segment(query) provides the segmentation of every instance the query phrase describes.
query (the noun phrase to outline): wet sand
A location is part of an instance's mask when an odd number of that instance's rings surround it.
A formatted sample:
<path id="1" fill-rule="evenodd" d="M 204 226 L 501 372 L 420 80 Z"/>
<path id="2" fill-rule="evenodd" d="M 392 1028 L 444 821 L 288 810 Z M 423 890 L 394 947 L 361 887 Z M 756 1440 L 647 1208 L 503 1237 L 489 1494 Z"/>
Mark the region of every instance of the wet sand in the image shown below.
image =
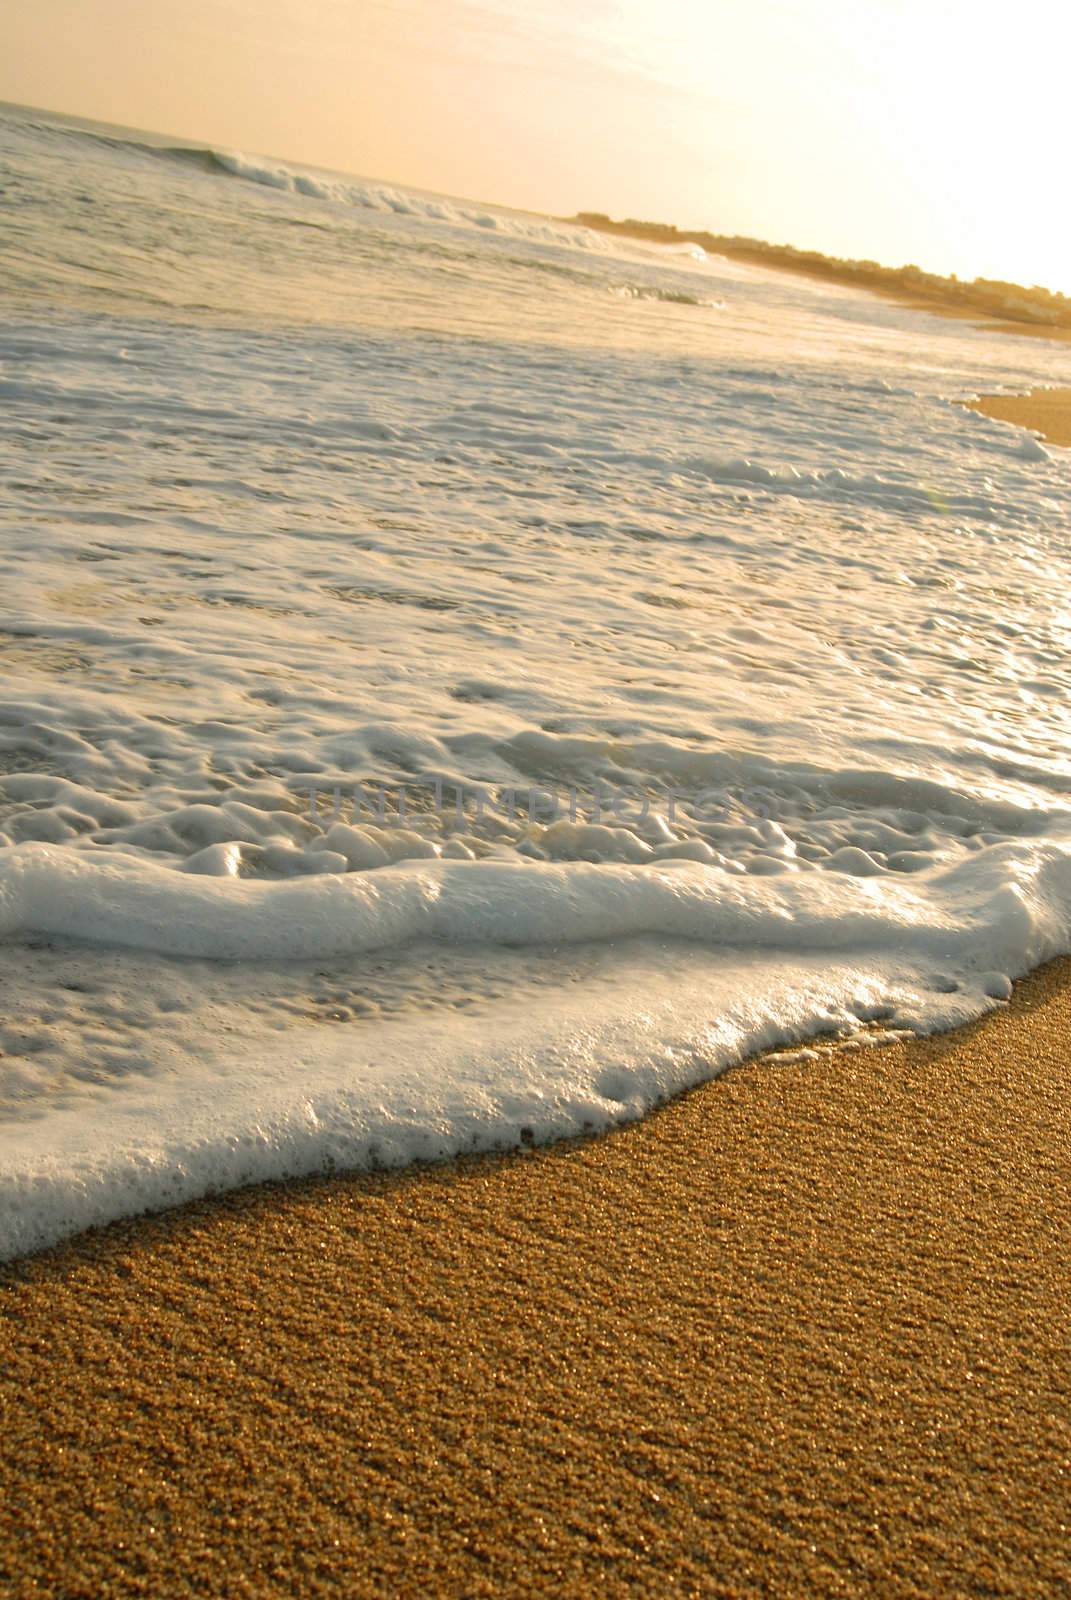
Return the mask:
<path id="1" fill-rule="evenodd" d="M 1039 431 L 1048 442 L 1062 446 L 1071 446 L 1071 389 L 1066 388 L 1036 389 L 1022 396 L 982 396 L 964 403 L 990 417 Z"/>
<path id="2" fill-rule="evenodd" d="M 1059 343 L 1071 343 L 1071 327 L 985 316 L 978 311 L 925 297 L 882 289 L 877 286 L 867 286 L 868 291 L 910 309 L 928 312 L 944 318 L 968 322 L 982 331 L 993 333 L 1002 333 L 1031 338 L 1040 338 Z"/>
<path id="3" fill-rule="evenodd" d="M 0 1272 L 0 1588 L 10 1596 L 513 1595 L 1044 1596 L 1071 1592 L 1071 968 L 1063 961 L 1023 982 L 1009 1007 L 959 1034 L 807 1063 L 746 1065 L 627 1130 L 585 1143 L 406 1174 L 273 1186 L 106 1230 Z"/>

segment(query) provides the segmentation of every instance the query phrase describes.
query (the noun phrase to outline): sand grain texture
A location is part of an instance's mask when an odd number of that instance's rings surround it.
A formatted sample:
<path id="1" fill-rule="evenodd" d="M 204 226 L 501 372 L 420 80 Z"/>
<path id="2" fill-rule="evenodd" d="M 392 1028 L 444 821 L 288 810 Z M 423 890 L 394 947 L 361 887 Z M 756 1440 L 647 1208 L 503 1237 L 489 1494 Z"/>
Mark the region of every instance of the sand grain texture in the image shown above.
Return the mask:
<path id="1" fill-rule="evenodd" d="M 1049 443 L 1065 447 L 1071 446 L 1071 389 L 1036 389 L 1024 395 L 982 396 L 967 403 L 972 408 L 990 417 L 1040 432 Z"/>
<path id="2" fill-rule="evenodd" d="M 6 1596 L 524 1595 L 1045 1596 L 1071 1593 L 1071 963 L 1057 964 L 1020 985 L 1011 1006 L 961 1034 L 808 1064 L 746 1066 L 628 1130 L 587 1143 L 415 1173 L 272 1187 L 109 1229 L 3 1271 L 0 1289 L 0 1587 Z"/>

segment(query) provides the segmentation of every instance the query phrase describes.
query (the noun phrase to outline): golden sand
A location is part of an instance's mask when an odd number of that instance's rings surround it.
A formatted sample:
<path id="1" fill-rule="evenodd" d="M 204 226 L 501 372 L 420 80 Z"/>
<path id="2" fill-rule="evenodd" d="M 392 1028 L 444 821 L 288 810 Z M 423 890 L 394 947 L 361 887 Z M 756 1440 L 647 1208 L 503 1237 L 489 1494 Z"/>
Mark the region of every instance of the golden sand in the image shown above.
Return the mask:
<path id="1" fill-rule="evenodd" d="M 0 1587 L 5 1596 L 527 1595 L 1048 1596 L 1071 1593 L 1071 966 L 1064 961 L 1021 984 L 1009 1008 L 958 1034 L 801 1065 L 751 1064 L 608 1138 L 405 1174 L 262 1188 L 93 1234 L 0 1274 Z"/>
<path id="2" fill-rule="evenodd" d="M 1037 430 L 1051 443 L 1062 446 L 1071 446 L 1071 388 L 1042 388 L 1021 396 L 984 396 L 964 403 L 994 419 L 1011 422 L 1026 428 Z"/>

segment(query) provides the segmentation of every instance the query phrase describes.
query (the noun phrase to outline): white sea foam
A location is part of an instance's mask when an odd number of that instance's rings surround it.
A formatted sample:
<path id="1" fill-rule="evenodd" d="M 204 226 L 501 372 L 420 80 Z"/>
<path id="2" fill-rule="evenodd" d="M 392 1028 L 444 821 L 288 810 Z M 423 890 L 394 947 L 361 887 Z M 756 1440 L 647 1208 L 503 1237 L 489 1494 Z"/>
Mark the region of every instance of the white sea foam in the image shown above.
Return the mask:
<path id="1" fill-rule="evenodd" d="M 795 1045 L 821 1030 L 873 1037 L 954 1024 L 1000 1002 L 1019 972 L 1071 946 L 1068 545 L 1071 473 L 1065 453 L 954 403 L 971 391 L 1071 380 L 1068 352 L 714 258 L 592 241 L 562 225 L 254 158 L 215 155 L 0 116 L 0 156 L 10 205 L 0 243 L 0 528 L 0 970 L 0 1254 L 36 1248 L 80 1227 L 252 1178 L 488 1148 L 609 1125 L 757 1049 Z"/>
<path id="2" fill-rule="evenodd" d="M 452 994 L 435 1005 L 342 1020 L 336 1006 L 306 1021 L 313 1008 L 280 998 L 278 973 L 243 965 L 230 975 L 198 970 L 194 979 L 160 959 L 134 967 L 83 951 L 52 954 L 76 1000 L 90 1003 L 51 1026 L 71 1042 L 90 1037 L 96 1063 L 74 1062 L 62 1082 L 36 1085 L 31 1074 L 0 1125 L 0 1236 L 9 1255 L 38 1248 L 79 1229 L 249 1182 L 353 1167 L 386 1166 L 517 1146 L 603 1129 L 636 1118 L 674 1093 L 711 1077 L 749 1053 L 836 1033 L 860 1046 L 916 1029 L 965 1022 L 1006 992 L 999 974 L 976 974 L 959 987 L 941 971 L 900 959 L 779 952 L 776 961 L 735 950 L 712 962 L 687 949 L 639 943 L 618 946 L 611 964 L 570 985 L 562 972 L 541 991 L 500 959 L 511 993 L 490 1001 Z M 58 1007 L 33 951 L 26 960 L 35 982 L 33 1005 Z M 412 989 L 433 958 L 418 949 L 398 974 Z M 347 966 L 340 1001 L 344 1005 L 362 974 Z"/>
<path id="3" fill-rule="evenodd" d="M 210 151 L 213 160 L 226 172 L 242 180 L 307 197 L 368 210 L 386 212 L 427 221 L 453 223 L 513 235 L 525 239 L 603 253 L 611 248 L 605 237 L 586 227 L 555 223 L 545 218 L 507 211 L 497 207 L 476 207 L 443 197 L 369 181 L 356 181 L 335 175 L 319 174 L 282 163 L 221 149 Z"/>

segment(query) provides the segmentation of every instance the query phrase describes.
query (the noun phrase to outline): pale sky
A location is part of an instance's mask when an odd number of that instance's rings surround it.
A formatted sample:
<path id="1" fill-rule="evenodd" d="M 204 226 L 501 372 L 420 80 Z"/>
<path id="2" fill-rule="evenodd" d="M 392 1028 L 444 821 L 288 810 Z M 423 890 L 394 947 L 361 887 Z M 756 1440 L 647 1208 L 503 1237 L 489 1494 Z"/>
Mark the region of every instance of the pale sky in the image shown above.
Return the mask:
<path id="1" fill-rule="evenodd" d="M 972 276 L 996 275 L 1071 290 L 1071 219 L 1065 170 L 1071 8 L 1062 0 L 1011 7 L 985 0 L 433 0 L 3 0 L 0 4 L 0 98 L 469 197 L 561 214 L 589 209 L 661 220 Z"/>

